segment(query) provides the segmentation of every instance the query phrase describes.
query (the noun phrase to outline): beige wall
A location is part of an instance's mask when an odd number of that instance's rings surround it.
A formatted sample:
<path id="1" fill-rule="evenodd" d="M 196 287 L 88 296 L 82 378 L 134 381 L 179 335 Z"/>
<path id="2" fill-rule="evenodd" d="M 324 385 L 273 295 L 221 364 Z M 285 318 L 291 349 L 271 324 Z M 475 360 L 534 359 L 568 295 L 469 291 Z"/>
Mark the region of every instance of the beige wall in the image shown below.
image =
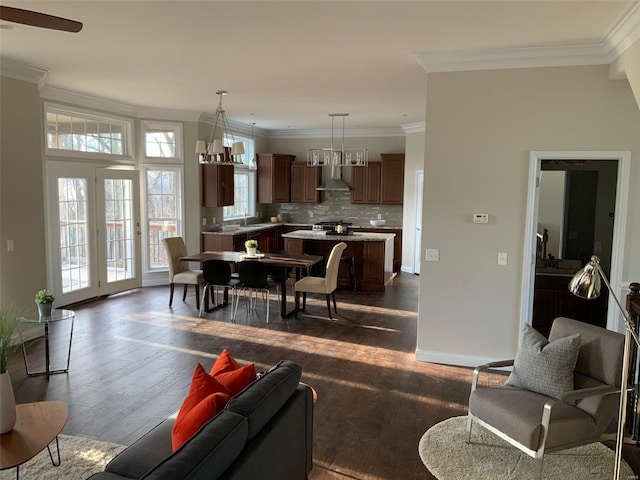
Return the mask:
<path id="1" fill-rule="evenodd" d="M 20 306 L 33 307 L 35 291 L 46 288 L 43 180 L 43 161 L 40 148 L 43 142 L 41 131 L 42 104 L 36 85 L 0 76 L 0 92 L 2 97 L 0 106 L 0 305 L 14 304 Z M 7 240 L 14 240 L 14 251 L 7 252 Z"/>
<path id="2" fill-rule="evenodd" d="M 639 109 L 640 107 L 640 39 L 637 39 L 633 45 L 625 50 L 616 60 L 612 65 L 611 69 L 614 75 L 622 75 L 626 77 L 634 94 Z"/>
<path id="3" fill-rule="evenodd" d="M 402 271 L 414 273 L 415 242 L 414 238 L 416 223 L 415 217 L 416 211 L 415 207 L 416 203 L 416 171 L 424 169 L 424 157 L 425 131 L 415 133 L 410 133 L 406 135 L 405 165 L 405 179 L 403 221 L 403 240 L 402 263 Z"/>
<path id="4" fill-rule="evenodd" d="M 418 359 L 472 365 L 488 359 L 509 358 L 515 353 L 520 325 L 520 301 L 529 155 L 531 150 L 631 150 L 631 186 L 640 184 L 640 114 L 627 81 L 609 81 L 607 65 L 587 67 L 548 68 L 433 74 L 428 77 L 426 126 L 424 206 L 422 248 L 440 249 L 440 262 L 422 262 L 417 353 Z M 640 244 L 640 191 L 631 189 L 627 222 L 623 282 L 640 279 L 640 252 L 631 246 Z M 490 224 L 482 225 L 472 224 L 472 213 L 489 213 Z M 508 252 L 508 266 L 497 266 L 497 252 Z"/>

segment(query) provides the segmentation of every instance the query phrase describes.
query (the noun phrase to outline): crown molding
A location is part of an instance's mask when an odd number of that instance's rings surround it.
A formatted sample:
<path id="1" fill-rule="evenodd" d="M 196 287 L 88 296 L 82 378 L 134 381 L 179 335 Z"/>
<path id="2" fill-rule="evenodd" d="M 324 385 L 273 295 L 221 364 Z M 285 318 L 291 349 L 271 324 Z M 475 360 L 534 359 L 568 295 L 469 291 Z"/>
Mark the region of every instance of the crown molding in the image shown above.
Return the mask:
<path id="1" fill-rule="evenodd" d="M 427 73 L 436 73 L 462 71 L 547 67 L 596 65 L 609 64 L 613 61 L 631 45 L 640 38 L 640 2 L 634 1 L 610 29 L 601 42 L 595 44 L 573 45 L 563 45 L 540 47 L 529 46 L 520 48 L 440 51 L 416 53 L 415 58 Z"/>
<path id="2" fill-rule="evenodd" d="M 273 130 L 269 131 L 269 138 L 331 138 L 331 129 L 288 129 L 284 130 Z M 345 129 L 344 134 L 345 138 L 385 137 L 404 136 L 405 134 L 402 128 L 395 127 L 389 128 L 350 129 Z"/>
<path id="3" fill-rule="evenodd" d="M 427 73 L 436 73 L 460 71 L 490 70 L 505 69 L 594 65 L 607 64 L 611 61 L 605 48 L 601 43 L 593 45 L 562 46 L 548 47 L 526 47 L 506 49 L 466 50 L 429 52 L 418 53 L 414 57 Z"/>
<path id="4" fill-rule="evenodd" d="M 266 138 L 269 137 L 269 131 L 254 125 L 253 132 L 252 132 L 251 125 L 233 120 L 227 118 L 227 122 L 231 130 L 235 133 L 248 137 L 250 137 L 252 134 L 257 137 L 262 137 Z M 215 123 L 215 115 L 207 112 L 203 112 L 199 114 L 198 121 L 213 126 Z"/>
<path id="5" fill-rule="evenodd" d="M 0 71 L 1 75 L 10 78 L 31 83 L 37 84 L 39 90 L 43 88 L 49 73 L 49 70 L 38 66 L 26 64 L 22 62 L 19 62 L 4 56 L 0 56 Z"/>
<path id="6" fill-rule="evenodd" d="M 414 123 L 401 125 L 401 127 L 405 134 L 420 133 L 426 132 L 425 131 L 425 122 L 418 122 Z"/>

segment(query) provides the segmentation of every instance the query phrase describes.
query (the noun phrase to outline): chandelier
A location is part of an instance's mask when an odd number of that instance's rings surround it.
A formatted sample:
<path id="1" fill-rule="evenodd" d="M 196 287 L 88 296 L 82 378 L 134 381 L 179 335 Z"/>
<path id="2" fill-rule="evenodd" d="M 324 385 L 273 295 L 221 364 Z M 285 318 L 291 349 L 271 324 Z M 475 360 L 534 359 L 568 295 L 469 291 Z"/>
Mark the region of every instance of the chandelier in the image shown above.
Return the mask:
<path id="1" fill-rule="evenodd" d="M 352 166 L 366 166 L 368 163 L 368 150 L 363 147 L 357 147 L 345 148 L 344 142 L 345 132 L 345 118 L 350 113 L 330 113 L 331 121 L 331 146 L 327 148 L 311 149 L 308 150 L 307 165 L 312 166 L 329 166 L 333 167 Z M 342 141 L 340 147 L 334 146 L 334 122 L 336 117 L 342 118 Z"/>
<path id="2" fill-rule="evenodd" d="M 243 163 L 241 157 L 245 152 L 243 142 L 236 140 L 230 127 L 224 110 L 222 107 L 222 97 L 228 93 L 226 90 L 219 90 L 215 92 L 219 97 L 219 104 L 216 110 L 214 124 L 208 142 L 198 140 L 196 144 L 196 153 L 198 153 L 201 162 L 206 162 Z M 219 125 L 221 132 L 220 138 L 214 138 L 217 130 Z M 231 147 L 224 147 L 224 141 L 226 139 L 231 142 Z"/>

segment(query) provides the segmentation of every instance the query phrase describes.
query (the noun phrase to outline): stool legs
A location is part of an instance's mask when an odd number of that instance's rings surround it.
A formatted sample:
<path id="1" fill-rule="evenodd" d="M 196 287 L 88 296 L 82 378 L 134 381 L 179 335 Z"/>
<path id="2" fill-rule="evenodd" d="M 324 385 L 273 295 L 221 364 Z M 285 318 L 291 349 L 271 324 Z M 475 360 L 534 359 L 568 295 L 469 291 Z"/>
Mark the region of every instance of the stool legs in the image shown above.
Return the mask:
<path id="1" fill-rule="evenodd" d="M 353 291 L 356 292 L 357 290 L 355 275 L 355 261 L 353 256 L 349 255 L 343 255 L 340 260 L 341 262 L 343 261 L 347 263 L 349 268 L 350 281 Z"/>

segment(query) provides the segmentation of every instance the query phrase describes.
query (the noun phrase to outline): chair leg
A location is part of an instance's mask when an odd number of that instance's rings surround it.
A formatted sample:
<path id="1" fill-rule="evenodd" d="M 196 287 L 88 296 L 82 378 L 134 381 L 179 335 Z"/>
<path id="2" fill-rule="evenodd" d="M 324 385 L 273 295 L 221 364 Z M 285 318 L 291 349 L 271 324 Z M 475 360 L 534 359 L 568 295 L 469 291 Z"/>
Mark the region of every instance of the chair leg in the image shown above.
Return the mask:
<path id="1" fill-rule="evenodd" d="M 469 444 L 471 443 L 471 436 L 473 421 L 471 416 L 470 413 L 467 417 L 466 436 L 466 443 Z"/>
<path id="2" fill-rule="evenodd" d="M 329 317 L 332 321 L 331 305 L 330 304 L 330 294 L 326 294 L 326 300 L 329 316 Z"/>
<path id="3" fill-rule="evenodd" d="M 196 306 L 196 307 L 199 311 L 200 307 L 200 303 L 199 288 L 199 284 L 196 284 L 195 287 Z"/>
<path id="4" fill-rule="evenodd" d="M 187 292 L 188 286 L 188 284 L 184 284 L 183 287 L 183 299 L 182 297 L 183 303 L 186 299 Z"/>
<path id="5" fill-rule="evenodd" d="M 205 301 L 205 297 L 210 287 L 208 284 L 205 284 L 203 288 L 202 301 L 201 299 L 199 310 L 199 317 L 202 317 L 203 310 L 204 310 Z"/>
<path id="6" fill-rule="evenodd" d="M 307 293 L 305 292 L 303 292 L 303 304 L 302 311 L 306 311 L 306 303 Z"/>
<path id="7" fill-rule="evenodd" d="M 294 314 L 294 318 L 298 319 L 299 303 L 300 291 L 295 291 L 295 299 Z"/>
<path id="8" fill-rule="evenodd" d="M 269 322 L 269 316 L 270 298 L 270 292 L 267 288 L 266 293 L 267 298 L 266 313 L 266 323 L 268 326 Z"/>
<path id="9" fill-rule="evenodd" d="M 334 290 L 331 295 L 332 297 L 334 309 L 334 312 L 337 313 L 337 308 L 335 296 L 335 290 Z"/>
<path id="10" fill-rule="evenodd" d="M 172 303 L 174 291 L 175 283 L 171 282 L 173 283 L 170 283 L 170 293 L 169 306 L 172 306 Z"/>
<path id="11" fill-rule="evenodd" d="M 534 480 L 542 480 L 543 467 L 544 455 L 543 455 L 538 458 L 535 459 L 534 474 Z"/>

